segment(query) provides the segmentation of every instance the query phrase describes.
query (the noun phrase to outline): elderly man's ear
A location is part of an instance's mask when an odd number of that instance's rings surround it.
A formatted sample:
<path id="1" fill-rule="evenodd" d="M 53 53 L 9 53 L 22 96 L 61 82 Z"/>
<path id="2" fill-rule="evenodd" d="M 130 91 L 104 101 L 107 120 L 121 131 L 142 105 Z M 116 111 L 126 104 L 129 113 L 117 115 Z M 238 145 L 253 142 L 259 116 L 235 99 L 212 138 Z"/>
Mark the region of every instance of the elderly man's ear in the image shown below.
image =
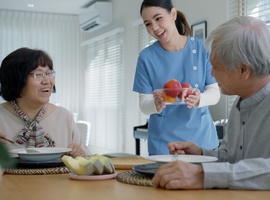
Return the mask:
<path id="1" fill-rule="evenodd" d="M 248 65 L 244 64 L 240 64 L 239 67 L 239 68 L 241 75 L 242 79 L 241 77 L 242 80 L 247 80 L 251 75 L 251 69 Z"/>

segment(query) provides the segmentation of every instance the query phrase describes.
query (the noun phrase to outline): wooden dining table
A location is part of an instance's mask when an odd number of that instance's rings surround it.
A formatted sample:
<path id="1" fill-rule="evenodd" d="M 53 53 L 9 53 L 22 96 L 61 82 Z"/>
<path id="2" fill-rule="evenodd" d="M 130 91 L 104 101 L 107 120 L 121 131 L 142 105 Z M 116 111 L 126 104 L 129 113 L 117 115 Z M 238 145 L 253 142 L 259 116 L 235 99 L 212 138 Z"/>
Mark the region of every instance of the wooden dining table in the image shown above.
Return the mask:
<path id="1" fill-rule="evenodd" d="M 270 191 L 231 190 L 224 189 L 224 190 L 217 189 L 205 190 L 168 190 L 147 186 L 135 185 L 121 182 L 114 178 L 105 180 L 81 180 L 71 179 L 68 172 L 61 174 L 31 175 L 23 175 L 5 174 L 0 177 L 0 200 L 123 200 L 167 200 L 171 199 L 174 200 L 178 199 L 189 200 L 210 200 L 214 199 L 223 200 L 263 200 L 270 199 Z M 118 174 L 132 170 L 128 168 L 124 169 L 120 167 L 120 168 L 116 170 Z"/>

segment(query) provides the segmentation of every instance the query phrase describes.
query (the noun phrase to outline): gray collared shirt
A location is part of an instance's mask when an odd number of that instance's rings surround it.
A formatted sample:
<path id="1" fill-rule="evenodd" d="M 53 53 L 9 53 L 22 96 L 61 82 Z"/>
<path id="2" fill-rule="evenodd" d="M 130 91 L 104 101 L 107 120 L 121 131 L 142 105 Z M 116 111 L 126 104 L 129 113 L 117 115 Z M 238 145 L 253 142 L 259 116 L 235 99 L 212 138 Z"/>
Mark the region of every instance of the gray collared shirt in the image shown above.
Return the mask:
<path id="1" fill-rule="evenodd" d="M 217 163 L 203 163 L 204 175 L 204 188 L 218 188 L 241 189 L 245 189 L 270 190 L 270 82 L 258 92 L 249 98 L 243 100 L 239 98 L 235 101 L 234 105 L 231 110 L 228 122 L 227 132 L 218 149 L 212 151 L 203 149 L 203 154 L 208 155 L 215 156 L 219 159 Z"/>

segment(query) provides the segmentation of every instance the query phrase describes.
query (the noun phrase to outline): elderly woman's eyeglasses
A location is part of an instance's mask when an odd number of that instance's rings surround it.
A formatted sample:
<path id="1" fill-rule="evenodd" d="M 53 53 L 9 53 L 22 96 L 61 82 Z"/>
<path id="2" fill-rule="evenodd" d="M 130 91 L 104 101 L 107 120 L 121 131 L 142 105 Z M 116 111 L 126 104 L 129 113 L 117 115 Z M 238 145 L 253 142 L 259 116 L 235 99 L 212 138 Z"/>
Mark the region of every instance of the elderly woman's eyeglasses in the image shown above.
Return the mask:
<path id="1" fill-rule="evenodd" d="M 33 75 L 34 78 L 40 80 L 43 78 L 47 77 L 52 78 L 56 77 L 55 76 L 55 72 L 54 70 L 50 70 L 46 72 L 38 71 L 29 73 L 29 75 Z"/>

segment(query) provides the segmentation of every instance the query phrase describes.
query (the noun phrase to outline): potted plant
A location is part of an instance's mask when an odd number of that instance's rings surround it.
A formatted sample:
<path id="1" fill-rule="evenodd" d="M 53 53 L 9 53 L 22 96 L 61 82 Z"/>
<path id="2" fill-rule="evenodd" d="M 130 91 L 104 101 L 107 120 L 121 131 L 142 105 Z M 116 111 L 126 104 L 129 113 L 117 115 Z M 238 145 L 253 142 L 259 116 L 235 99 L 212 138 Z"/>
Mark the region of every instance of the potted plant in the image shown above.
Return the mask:
<path id="1" fill-rule="evenodd" d="M 1 169 L 1 168 L 5 169 L 6 168 L 11 168 L 15 166 L 15 160 L 11 157 L 5 144 L 0 141 L 0 153 L 1 151 L 0 156 L 0 175 L 2 174 Z"/>

